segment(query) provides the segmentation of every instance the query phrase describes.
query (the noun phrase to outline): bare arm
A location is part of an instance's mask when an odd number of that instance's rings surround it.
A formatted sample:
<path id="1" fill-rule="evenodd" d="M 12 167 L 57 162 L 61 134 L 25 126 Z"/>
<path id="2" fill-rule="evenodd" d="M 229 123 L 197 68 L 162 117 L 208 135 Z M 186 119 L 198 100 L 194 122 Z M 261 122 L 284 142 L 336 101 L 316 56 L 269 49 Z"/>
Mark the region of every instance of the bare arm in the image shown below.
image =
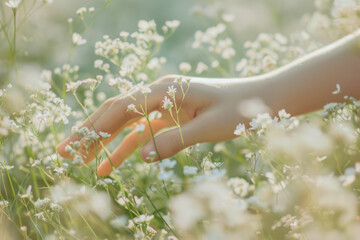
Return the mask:
<path id="1" fill-rule="evenodd" d="M 341 97 L 332 94 L 335 88 L 336 84 L 340 84 L 342 94 L 355 97 L 360 99 L 360 30 L 355 32 L 329 45 L 299 59 L 289 64 L 269 73 L 253 77 L 236 79 L 213 79 L 193 78 L 193 82 L 207 82 L 208 84 L 220 87 L 229 87 L 242 94 L 231 94 L 235 96 L 238 95 L 240 101 L 244 99 L 244 95 L 251 95 L 248 97 L 257 97 L 261 98 L 275 111 L 285 108 L 289 112 L 293 115 L 298 115 L 317 110 L 324 106 L 328 102 L 341 101 Z M 247 92 L 251 94 L 243 93 L 243 88 L 247 88 Z"/>
<path id="2" fill-rule="evenodd" d="M 127 96 L 119 96 L 109 99 L 82 125 L 98 132 L 106 132 L 112 135 L 103 141 L 104 146 L 110 142 L 127 126 L 143 116 L 126 110 L 130 103 L 138 109 L 146 104 L 148 113 L 155 110 L 163 112 L 163 118 L 151 122 L 152 132 L 148 123 L 141 135 L 136 130 L 127 135 L 119 146 L 110 154 L 110 158 L 102 162 L 98 169 L 98 175 L 105 176 L 112 172 L 112 166 L 117 167 L 139 147 L 143 146 L 141 153 L 144 159 L 152 152 L 157 151 L 156 160 L 170 157 L 188 146 L 203 142 L 216 142 L 234 139 L 234 129 L 238 123 L 247 123 L 250 119 L 246 118 L 238 109 L 238 103 L 251 98 L 257 97 L 262 99 L 275 112 L 284 108 L 293 115 L 297 115 L 320 109 L 324 104 L 334 101 L 341 101 L 340 97 L 331 94 L 336 84 L 340 84 L 344 94 L 360 98 L 360 51 L 359 47 L 360 35 L 360 29 L 358 31 L 332 44 L 295 61 L 290 64 L 270 73 L 254 77 L 237 79 L 224 79 L 192 78 L 189 90 L 183 102 L 178 83 L 173 82 L 179 76 L 169 76 L 162 78 L 150 85 L 151 91 L 146 99 L 140 90 Z M 166 90 L 173 85 L 178 89 L 176 97 L 170 100 L 182 106 L 179 116 L 181 127 L 181 132 L 175 128 L 165 131 L 157 135 L 153 141 L 151 136 L 165 128 L 174 127 L 174 122 L 170 113 L 175 114 L 174 109 L 163 109 L 161 102 L 167 95 Z M 96 149 L 101 149 L 100 143 L 96 143 L 87 151 L 83 145 L 78 150 L 78 154 L 82 156 L 86 162 L 91 161 L 97 154 Z M 81 140 L 76 136 L 72 135 L 57 146 L 58 152 L 64 157 L 73 158 L 64 148 L 72 141 Z M 136 96 L 137 102 L 133 101 Z"/>
<path id="3" fill-rule="evenodd" d="M 273 103 L 275 109 L 284 108 L 294 115 L 298 115 L 320 109 L 327 103 L 337 101 L 342 101 L 341 96 L 331 94 L 335 89 L 335 84 L 340 84 L 341 88 L 341 92 L 345 95 L 352 96 L 356 98 L 360 98 L 360 29 L 358 31 L 341 39 L 290 64 L 271 73 L 266 76 L 267 80 L 265 86 L 266 89 L 270 89 L 268 94 L 265 94 L 269 102 L 271 97 L 275 100 Z"/>

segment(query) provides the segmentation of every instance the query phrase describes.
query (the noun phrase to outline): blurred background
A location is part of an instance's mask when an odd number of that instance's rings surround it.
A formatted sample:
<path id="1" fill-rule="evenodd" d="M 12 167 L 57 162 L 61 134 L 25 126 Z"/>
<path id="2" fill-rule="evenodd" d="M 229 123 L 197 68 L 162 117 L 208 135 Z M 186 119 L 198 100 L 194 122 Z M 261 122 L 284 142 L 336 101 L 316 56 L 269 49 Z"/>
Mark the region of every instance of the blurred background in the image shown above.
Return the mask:
<path id="1" fill-rule="evenodd" d="M 196 63 L 204 58 L 203 54 L 192 49 L 191 45 L 194 39 L 194 33 L 198 30 L 203 31 L 207 28 L 216 24 L 217 20 L 225 14 L 232 14 L 235 18 L 229 27 L 233 35 L 235 49 L 240 49 L 245 40 L 254 40 L 259 33 L 264 32 L 268 33 L 277 32 L 293 32 L 304 27 L 300 22 L 307 12 L 312 13 L 315 3 L 311 0 L 286 1 L 282 0 L 224 0 L 220 1 L 214 0 L 184 0 L 180 1 L 158 0 L 117 0 L 111 2 L 110 6 L 105 9 L 94 22 L 92 26 L 84 32 L 83 37 L 87 40 L 87 44 L 77 48 L 69 63 L 79 65 L 82 73 L 90 74 L 94 71 L 93 62 L 96 58 L 94 51 L 94 45 L 96 41 L 101 40 L 103 35 L 108 35 L 112 38 L 118 37 L 120 31 L 132 32 L 137 30 L 137 24 L 139 20 L 155 20 L 158 26 L 162 26 L 166 20 L 180 20 L 181 24 L 175 34 L 163 44 L 159 55 L 167 57 L 167 63 L 160 74 L 178 73 L 178 66 L 180 62 L 186 61 L 192 63 Z M 19 30 L 17 39 L 17 59 L 19 67 L 18 80 L 31 84 L 39 78 L 42 70 L 47 69 L 52 70 L 66 62 L 71 42 L 71 35 L 69 29 L 68 18 L 75 18 L 77 9 L 81 7 L 95 7 L 95 13 L 100 10 L 106 1 L 101 0 L 85 0 L 63 1 L 55 0 L 50 4 L 42 5 L 42 1 L 36 1 L 24 0 L 25 4 L 29 8 L 35 3 L 34 9 L 38 9 L 26 19 Z M 4 34 L 0 31 L 0 81 L 1 85 L 14 81 L 14 73 L 10 70 L 9 49 Z M 3 19 L 12 12 L 4 4 L 5 0 L 1 0 L 2 14 Z M 18 15 L 24 15 L 20 8 Z"/>

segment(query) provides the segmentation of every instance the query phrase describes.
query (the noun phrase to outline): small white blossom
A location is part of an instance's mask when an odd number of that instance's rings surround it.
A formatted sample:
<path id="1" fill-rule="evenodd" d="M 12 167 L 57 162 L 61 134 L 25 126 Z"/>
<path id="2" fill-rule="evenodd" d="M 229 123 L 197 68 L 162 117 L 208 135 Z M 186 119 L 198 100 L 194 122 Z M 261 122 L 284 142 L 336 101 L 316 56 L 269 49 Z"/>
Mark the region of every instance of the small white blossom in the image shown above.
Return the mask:
<path id="1" fill-rule="evenodd" d="M 129 104 L 127 108 L 127 111 L 137 111 L 136 108 L 137 107 L 133 104 Z"/>
<path id="2" fill-rule="evenodd" d="M 177 89 L 172 85 L 168 87 L 168 89 L 167 93 L 170 97 L 174 99 L 175 97 L 175 96 Z"/>
<path id="3" fill-rule="evenodd" d="M 77 15 L 81 16 L 88 11 L 87 10 L 85 7 L 80 7 L 82 8 L 79 8 L 76 12 Z"/>
<path id="4" fill-rule="evenodd" d="M 159 164 L 162 169 L 171 169 L 175 166 L 177 162 L 176 160 L 164 159 L 159 163 L 161 164 Z"/>
<path id="5" fill-rule="evenodd" d="M 205 71 L 208 70 L 208 66 L 204 63 L 203 62 L 199 62 L 197 65 L 196 70 L 196 74 L 201 74 Z"/>
<path id="6" fill-rule="evenodd" d="M 9 204 L 9 202 L 5 200 L 0 200 L 0 207 L 7 207 Z"/>
<path id="7" fill-rule="evenodd" d="M 166 26 L 172 29 L 178 28 L 180 24 L 180 21 L 176 20 L 171 20 L 173 21 L 166 21 L 165 24 Z"/>
<path id="8" fill-rule="evenodd" d="M 141 89 L 141 93 L 145 95 L 149 94 L 150 92 L 151 94 L 151 89 L 148 87 L 142 87 Z"/>
<path id="9" fill-rule="evenodd" d="M 79 165 L 84 164 L 84 160 L 83 159 L 80 155 L 76 155 L 73 160 L 72 163 L 75 165 Z"/>
<path id="10" fill-rule="evenodd" d="M 152 215 L 148 215 L 145 214 L 141 215 L 137 217 L 134 218 L 134 222 L 137 223 L 149 222 L 155 217 Z"/>
<path id="11" fill-rule="evenodd" d="M 342 93 L 341 92 L 340 85 L 338 84 L 336 84 L 336 90 L 331 93 L 335 95 Z"/>
<path id="12" fill-rule="evenodd" d="M 46 220 L 43 210 L 42 212 L 40 212 L 34 215 L 34 216 L 43 221 L 47 221 Z"/>
<path id="13" fill-rule="evenodd" d="M 91 7 L 88 9 L 90 14 L 93 14 L 95 12 L 95 8 L 93 7 Z"/>
<path id="14" fill-rule="evenodd" d="M 135 132 L 136 131 L 140 133 L 144 131 L 145 129 L 145 124 L 137 124 L 135 128 Z"/>
<path id="15" fill-rule="evenodd" d="M 111 135 L 111 134 L 104 132 L 100 131 L 99 134 L 101 137 L 105 139 L 110 137 Z"/>
<path id="16" fill-rule="evenodd" d="M 191 175 L 196 175 L 198 171 L 198 168 L 194 166 L 184 166 L 184 170 L 182 171 L 184 171 L 184 175 L 188 176 Z"/>
<path id="17" fill-rule="evenodd" d="M 234 134 L 238 136 L 245 135 L 246 133 L 246 129 L 244 124 L 239 124 L 238 126 L 237 124 L 236 130 L 235 128 Z"/>
<path id="18" fill-rule="evenodd" d="M 21 0 L 10 0 L 7 2 L 5 2 L 5 5 L 8 7 L 14 9 L 12 10 L 16 10 L 19 6 L 21 2 Z"/>
<path id="19" fill-rule="evenodd" d="M 77 46 L 82 45 L 87 43 L 87 40 L 82 38 L 83 37 L 79 34 L 75 32 L 74 34 L 73 32 L 72 38 L 73 44 Z"/>
<path id="20" fill-rule="evenodd" d="M 164 97 L 162 108 L 167 110 L 170 111 L 171 111 L 172 107 L 173 109 L 173 104 L 171 100 L 165 96 L 165 99 Z"/>
<path id="21" fill-rule="evenodd" d="M 279 111 L 278 114 L 280 119 L 287 119 L 291 117 L 292 116 L 283 109 Z"/>
<path id="22" fill-rule="evenodd" d="M 51 201 L 49 198 L 46 198 L 42 199 L 38 199 L 34 204 L 36 208 L 43 208 L 47 206 Z"/>
<path id="23" fill-rule="evenodd" d="M 180 71 L 185 74 L 191 71 L 191 66 L 190 64 L 186 62 L 182 62 L 179 66 Z"/>

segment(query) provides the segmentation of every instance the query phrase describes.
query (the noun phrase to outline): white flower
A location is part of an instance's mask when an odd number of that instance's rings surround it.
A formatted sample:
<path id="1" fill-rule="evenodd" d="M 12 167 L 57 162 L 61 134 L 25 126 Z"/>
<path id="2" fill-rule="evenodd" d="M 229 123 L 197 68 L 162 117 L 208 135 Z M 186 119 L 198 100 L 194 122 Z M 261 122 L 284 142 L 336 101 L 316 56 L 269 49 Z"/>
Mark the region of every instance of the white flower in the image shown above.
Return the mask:
<path id="1" fill-rule="evenodd" d="M 13 9 L 13 10 L 17 9 L 21 2 L 21 0 L 10 0 L 7 2 L 5 2 L 5 5 L 8 7 Z"/>
<path id="2" fill-rule="evenodd" d="M 115 228 L 120 228 L 126 226 L 126 224 L 128 220 L 129 219 L 125 216 L 119 216 L 114 219 L 110 221 L 111 226 Z"/>
<path id="3" fill-rule="evenodd" d="M 79 155 L 76 155 L 74 158 L 72 163 L 75 165 L 80 165 L 84 163 L 84 162 L 83 158 Z"/>
<path id="4" fill-rule="evenodd" d="M 138 23 L 138 27 L 140 32 L 145 32 L 149 30 L 154 29 L 156 28 L 156 24 L 154 20 L 149 21 L 141 20 Z"/>
<path id="5" fill-rule="evenodd" d="M 274 68 L 277 63 L 275 59 L 272 56 L 268 55 L 269 56 L 265 56 L 262 60 L 262 66 L 264 70 L 268 71 Z"/>
<path id="6" fill-rule="evenodd" d="M 175 96 L 177 89 L 172 85 L 168 87 L 168 89 L 167 93 L 170 97 L 174 99 L 175 97 Z"/>
<path id="7" fill-rule="evenodd" d="M 203 73 L 204 71 L 208 70 L 208 66 L 202 62 L 199 62 L 196 69 L 196 73 L 199 74 Z"/>
<path id="8" fill-rule="evenodd" d="M 249 184 L 247 181 L 241 178 L 232 178 L 227 181 L 227 185 L 232 188 L 235 193 L 242 197 L 246 196 L 248 192 Z"/>
<path id="9" fill-rule="evenodd" d="M 34 216 L 43 221 L 47 221 L 46 220 L 43 210 L 42 212 L 40 212 L 34 215 Z"/>
<path id="10" fill-rule="evenodd" d="M 158 179 L 163 181 L 167 181 L 173 178 L 174 176 L 174 171 L 172 170 L 168 171 L 164 171 L 160 172 L 159 177 L 158 175 Z"/>
<path id="11" fill-rule="evenodd" d="M 101 69 L 104 62 L 102 61 L 104 60 L 99 59 L 97 60 L 95 60 L 94 65 L 95 68 L 97 68 Z"/>
<path id="12" fill-rule="evenodd" d="M 31 194 L 32 185 L 29 185 L 27 189 L 25 194 L 21 195 L 20 194 L 20 198 L 24 198 L 22 199 L 27 198 L 31 198 L 32 192 Z"/>
<path id="13" fill-rule="evenodd" d="M 149 94 L 150 92 L 151 94 L 151 89 L 148 87 L 142 87 L 141 89 L 141 93 L 145 95 Z"/>
<path id="14" fill-rule="evenodd" d="M 176 227 L 183 231 L 187 231 L 194 227 L 198 221 L 206 216 L 206 206 L 194 196 L 189 193 L 184 193 L 173 197 L 170 204 L 170 208 L 172 211 L 173 220 Z"/>
<path id="15" fill-rule="evenodd" d="M 101 137 L 105 139 L 111 136 L 111 134 L 108 134 L 110 133 L 100 131 L 99 134 Z"/>
<path id="16" fill-rule="evenodd" d="M 8 171 L 14 168 L 14 166 L 4 165 L 6 166 L 0 166 L 0 169 L 8 170 Z"/>
<path id="17" fill-rule="evenodd" d="M 214 68 L 215 68 L 219 67 L 220 63 L 219 65 L 219 61 L 215 60 L 211 63 L 211 67 Z"/>
<path id="18" fill-rule="evenodd" d="M 271 118 L 269 113 L 265 113 L 261 114 L 257 114 L 257 117 L 250 122 L 251 129 L 265 129 L 273 123 L 273 120 Z"/>
<path id="19" fill-rule="evenodd" d="M 47 206 L 51 201 L 49 198 L 46 198 L 42 199 L 38 199 L 34 204 L 36 208 L 42 208 Z"/>
<path id="20" fill-rule="evenodd" d="M 81 85 L 81 83 L 79 80 L 78 82 L 74 82 L 66 83 L 66 92 L 71 92 L 69 91 L 73 92 L 77 90 L 76 89 Z"/>
<path id="21" fill-rule="evenodd" d="M 176 160 L 164 159 L 159 163 L 159 164 L 162 170 L 163 169 L 171 169 L 175 166 L 177 162 Z"/>
<path id="22" fill-rule="evenodd" d="M 77 15 L 81 16 L 88 11 L 87 10 L 85 7 L 80 7 L 82 8 L 79 8 L 76 12 Z"/>
<path id="23" fill-rule="evenodd" d="M 51 203 L 50 206 L 51 209 L 55 212 L 59 212 L 63 211 L 63 209 L 59 204 L 55 203 Z"/>
<path id="24" fill-rule="evenodd" d="M 182 171 L 184 171 L 184 175 L 188 176 L 189 175 L 194 175 L 198 172 L 198 168 L 194 166 L 184 166 L 184 170 Z"/>
<path id="25" fill-rule="evenodd" d="M 173 109 L 173 104 L 171 100 L 165 96 L 164 101 L 163 99 L 163 104 L 162 108 L 167 110 L 171 111 L 172 107 Z"/>
<path id="26" fill-rule="evenodd" d="M 73 32 L 72 38 L 73 44 L 77 46 L 80 45 L 86 44 L 87 40 L 82 38 L 83 37 L 79 34 L 75 32 L 74 34 Z"/>
<path id="27" fill-rule="evenodd" d="M 145 124 L 137 124 L 134 130 L 140 133 L 144 131 L 145 129 Z"/>
<path id="28" fill-rule="evenodd" d="M 41 160 L 35 160 L 33 164 L 32 163 L 31 167 L 35 167 L 41 164 Z"/>
<path id="29" fill-rule="evenodd" d="M 331 93 L 335 95 L 342 93 L 341 92 L 340 85 L 338 84 L 336 84 L 336 90 Z"/>
<path id="30" fill-rule="evenodd" d="M 136 111 L 136 108 L 134 104 L 129 104 L 127 108 L 127 111 Z"/>
<path id="31" fill-rule="evenodd" d="M 127 39 L 129 35 L 129 32 L 123 31 L 121 31 L 119 35 L 121 35 L 119 36 L 125 39 Z"/>
<path id="32" fill-rule="evenodd" d="M 184 73 L 187 73 L 191 71 L 191 66 L 190 64 L 186 62 L 182 62 L 179 66 L 180 71 Z"/>
<path id="33" fill-rule="evenodd" d="M 4 207 L 5 205 L 5 207 L 9 205 L 9 202 L 5 200 L 0 200 L 0 207 Z"/>
<path id="34" fill-rule="evenodd" d="M 137 239 L 144 239 L 145 238 L 145 234 L 142 232 L 138 232 L 134 234 L 134 238 Z"/>
<path id="35" fill-rule="evenodd" d="M 141 215 L 137 217 L 134 218 L 134 222 L 137 223 L 149 222 L 155 217 L 152 215 L 148 215 L 145 214 Z"/>
<path id="36" fill-rule="evenodd" d="M 229 48 L 225 49 L 222 53 L 222 58 L 226 59 L 230 59 L 232 57 L 236 54 L 235 49 L 231 48 Z"/>
<path id="37" fill-rule="evenodd" d="M 173 29 L 177 28 L 180 24 L 180 21 L 176 20 L 171 20 L 173 21 L 166 21 L 165 24 L 166 26 L 172 29 Z"/>
<path id="38" fill-rule="evenodd" d="M 234 132 L 234 134 L 238 136 L 245 135 L 246 133 L 246 129 L 244 124 L 239 124 L 236 128 Z"/>
<path id="39" fill-rule="evenodd" d="M 126 204 L 126 203 L 130 202 L 130 200 L 122 196 L 117 196 L 120 198 L 117 200 L 117 204 L 118 202 L 121 206 L 125 206 Z"/>
<path id="40" fill-rule="evenodd" d="M 283 109 L 279 111 L 278 114 L 280 119 L 286 119 L 290 118 L 291 115 L 288 113 Z"/>
<path id="41" fill-rule="evenodd" d="M 327 157 L 328 156 L 324 156 L 320 157 L 316 157 L 316 161 L 319 162 L 320 162 L 324 161 Z"/>
<path id="42" fill-rule="evenodd" d="M 238 72 L 242 71 L 247 65 L 247 59 L 243 59 L 236 65 L 235 70 Z"/>
<path id="43" fill-rule="evenodd" d="M 51 82 L 52 78 L 52 72 L 48 70 L 43 70 L 41 74 L 41 78 L 42 80 L 47 82 Z"/>

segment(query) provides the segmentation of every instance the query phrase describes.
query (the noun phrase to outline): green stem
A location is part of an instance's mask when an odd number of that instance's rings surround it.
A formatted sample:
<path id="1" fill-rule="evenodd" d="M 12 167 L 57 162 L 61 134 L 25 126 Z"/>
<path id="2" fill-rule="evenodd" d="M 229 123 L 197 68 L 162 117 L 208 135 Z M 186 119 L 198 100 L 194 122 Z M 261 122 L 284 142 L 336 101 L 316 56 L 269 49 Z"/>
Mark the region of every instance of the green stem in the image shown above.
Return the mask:
<path id="1" fill-rule="evenodd" d="M 12 46 L 10 40 L 10 39 L 4 26 L 0 20 L 0 24 L 6 38 L 8 43 L 11 54 L 13 51 Z"/>
<path id="2" fill-rule="evenodd" d="M 16 24 L 16 13 L 17 13 L 16 9 L 13 10 L 14 16 L 14 31 L 13 35 L 14 33 L 13 45 L 13 49 L 14 65 L 16 73 L 17 75 L 18 71 L 17 67 L 16 52 L 16 31 L 17 33 Z"/>
<path id="3" fill-rule="evenodd" d="M 161 214 L 155 205 L 151 200 L 150 197 L 146 191 L 146 189 L 144 189 L 145 196 L 147 197 L 152 206 L 159 217 L 165 224 L 168 228 L 174 235 L 174 236 L 178 237 L 176 233 L 173 230 L 162 216 Z"/>

